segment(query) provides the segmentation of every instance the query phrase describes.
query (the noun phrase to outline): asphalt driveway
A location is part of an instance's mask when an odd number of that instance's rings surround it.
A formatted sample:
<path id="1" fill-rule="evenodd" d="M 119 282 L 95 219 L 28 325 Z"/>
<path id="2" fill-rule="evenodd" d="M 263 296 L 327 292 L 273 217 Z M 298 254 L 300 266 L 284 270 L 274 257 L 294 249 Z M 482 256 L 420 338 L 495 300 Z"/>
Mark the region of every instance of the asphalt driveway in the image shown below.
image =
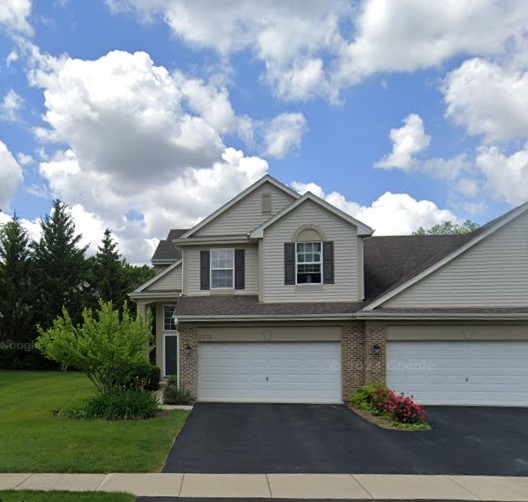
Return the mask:
<path id="1" fill-rule="evenodd" d="M 365 421 L 343 406 L 199 403 L 194 408 L 167 459 L 164 472 L 211 473 L 330 473 L 383 474 L 443 474 L 528 476 L 528 408 L 448 407 L 428 407 L 428 418 L 434 427 L 431 431 L 409 432 L 385 430 Z"/>

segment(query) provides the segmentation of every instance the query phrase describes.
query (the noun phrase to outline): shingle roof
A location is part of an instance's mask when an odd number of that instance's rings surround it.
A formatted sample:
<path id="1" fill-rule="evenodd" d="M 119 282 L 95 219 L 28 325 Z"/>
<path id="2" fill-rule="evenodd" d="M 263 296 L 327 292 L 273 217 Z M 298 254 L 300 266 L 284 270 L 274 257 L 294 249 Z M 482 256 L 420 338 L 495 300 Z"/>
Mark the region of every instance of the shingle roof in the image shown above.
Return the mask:
<path id="1" fill-rule="evenodd" d="M 171 229 L 166 239 L 160 241 L 153 256 L 151 261 L 154 263 L 161 261 L 175 261 L 181 258 L 181 252 L 174 246 L 173 239 L 176 239 L 185 233 L 188 229 Z"/>
<path id="2" fill-rule="evenodd" d="M 372 300 L 386 293 L 415 276 L 460 247 L 467 242 L 475 237 L 476 232 L 467 234 L 451 235 L 401 236 L 373 237 L 364 240 L 364 258 L 365 292 L 366 300 Z"/>
<path id="3" fill-rule="evenodd" d="M 251 316 L 255 315 L 262 316 L 323 315 L 350 314 L 359 310 L 362 306 L 363 302 L 329 302 L 299 303 L 259 303 L 257 296 L 239 296 L 225 295 L 227 296 L 180 297 L 176 306 L 175 315 L 180 316 Z"/>

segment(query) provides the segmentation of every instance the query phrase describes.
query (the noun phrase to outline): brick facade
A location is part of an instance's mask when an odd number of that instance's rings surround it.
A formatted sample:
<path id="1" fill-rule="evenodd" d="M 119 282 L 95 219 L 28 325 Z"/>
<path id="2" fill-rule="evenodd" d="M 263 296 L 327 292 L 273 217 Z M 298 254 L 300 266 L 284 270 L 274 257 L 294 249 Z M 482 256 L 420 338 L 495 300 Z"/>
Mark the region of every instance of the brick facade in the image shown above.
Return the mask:
<path id="1" fill-rule="evenodd" d="M 342 355 L 342 394 L 343 400 L 348 400 L 351 394 L 362 385 L 369 383 L 386 383 L 386 325 L 379 323 L 369 323 L 357 322 L 344 325 L 342 329 L 341 351 Z M 379 345 L 379 355 L 373 355 L 374 345 Z"/>
<path id="2" fill-rule="evenodd" d="M 179 382 L 180 388 L 184 388 L 190 391 L 195 398 L 197 396 L 198 376 L 198 344 L 197 329 L 194 327 L 180 327 L 178 332 L 179 336 Z M 190 353 L 188 353 L 187 347 L 191 349 Z"/>

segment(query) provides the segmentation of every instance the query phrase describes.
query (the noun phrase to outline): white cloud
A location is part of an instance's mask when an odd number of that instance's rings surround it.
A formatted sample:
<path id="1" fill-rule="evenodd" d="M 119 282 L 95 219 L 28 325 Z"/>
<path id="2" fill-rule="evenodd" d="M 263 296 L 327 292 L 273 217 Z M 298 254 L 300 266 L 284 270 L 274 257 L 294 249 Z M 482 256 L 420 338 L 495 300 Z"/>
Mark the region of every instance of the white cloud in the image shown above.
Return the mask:
<path id="1" fill-rule="evenodd" d="M 528 145 L 523 149 L 515 152 L 510 155 L 503 153 L 499 148 L 483 146 L 479 148 L 476 158 L 476 165 L 484 176 L 486 181 L 486 191 L 496 198 L 503 200 L 513 205 L 518 205 L 528 201 Z"/>
<path id="2" fill-rule="evenodd" d="M 0 139 L 0 210 L 5 211 L 9 209 L 10 203 L 13 196 L 18 187 L 23 182 L 23 174 L 22 169 L 4 143 Z"/>
<path id="3" fill-rule="evenodd" d="M 251 136 L 255 127 L 262 127 L 247 117 L 239 117 L 234 113 L 226 90 L 221 84 L 190 78 L 179 72 L 170 73 L 163 67 L 154 65 L 148 54 L 114 51 L 94 61 L 44 56 L 33 47 L 31 57 L 34 67 L 29 74 L 31 84 L 44 90 L 45 119 L 49 127 L 36 131 L 40 138 L 49 144 L 58 143 L 68 145 L 49 156 L 43 155 L 39 165 L 39 172 L 49 185 L 50 193 L 76 208 L 85 228 L 92 217 L 96 231 L 107 226 L 113 231 L 128 259 L 134 262 L 145 262 L 149 260 L 157 238 L 164 237 L 169 228 L 191 226 L 267 172 L 268 164 L 262 158 L 248 156 L 224 144 L 224 135 Z M 42 193 L 41 187 L 35 186 L 35 192 Z M 137 217 L 127 218 L 131 212 Z"/>
<path id="4" fill-rule="evenodd" d="M 474 54 L 499 54 L 507 52 L 516 42 L 523 39 L 528 21 L 528 11 L 524 0 L 479 0 L 436 2 L 425 2 L 421 0 L 369 0 L 364 3 L 356 24 L 357 36 L 343 51 L 339 77 L 343 81 L 358 81 L 377 72 L 413 71 L 438 65 L 455 55 Z"/>
<path id="5" fill-rule="evenodd" d="M 264 134 L 264 140 L 265 154 L 272 157 L 281 158 L 285 157 L 292 149 L 298 149 L 301 144 L 302 135 L 307 130 L 307 123 L 305 117 L 300 113 L 285 113 L 277 116 L 266 126 Z"/>
<path id="6" fill-rule="evenodd" d="M 407 194 L 395 194 L 388 191 L 382 195 L 369 206 L 363 206 L 355 202 L 347 200 L 343 194 L 336 192 L 325 194 L 322 188 L 314 183 L 306 183 L 295 182 L 291 185 L 302 194 L 308 190 L 368 225 L 375 230 L 375 235 L 403 235 L 410 234 L 421 226 L 429 228 L 446 220 L 457 221 L 456 216 L 450 211 L 446 209 L 440 209 L 434 202 L 426 200 L 417 200 Z"/>
<path id="7" fill-rule="evenodd" d="M 478 0 L 438 2 L 425 2 L 421 0 L 365 0 L 359 7 L 345 0 L 322 1 L 318 0 L 260 0 L 256 9 L 253 3 L 245 0 L 230 0 L 222 2 L 187 0 L 106 0 L 114 12 L 134 11 L 141 20 L 163 19 L 177 36 L 193 47 L 214 49 L 225 60 L 235 52 L 249 51 L 262 62 L 266 81 L 282 99 L 303 101 L 316 97 L 323 97 L 337 102 L 340 90 L 355 84 L 378 72 L 413 71 L 417 69 L 435 67 L 455 56 L 466 55 L 502 56 L 520 49 L 526 36 L 528 13 L 524 0 Z"/>
<path id="8" fill-rule="evenodd" d="M 528 71 L 523 71 L 507 68 L 479 58 L 475 58 L 464 62 L 460 67 L 453 71 L 447 76 L 443 91 L 447 109 L 446 114 L 457 124 L 463 126 L 470 135 L 483 135 L 486 141 L 505 141 L 528 136 L 528 115 L 526 111 L 528 107 Z"/>
<path id="9" fill-rule="evenodd" d="M 2 25 L 11 33 L 18 33 L 28 35 L 32 35 L 32 29 L 27 19 L 31 12 L 31 0 L 3 0 L 0 4 L 0 26 Z"/>
<path id="10" fill-rule="evenodd" d="M 427 149 L 430 143 L 431 137 L 425 133 L 423 121 L 419 115 L 415 114 L 409 114 L 403 121 L 404 125 L 400 128 L 395 129 L 391 129 L 389 136 L 392 142 L 392 152 L 374 165 L 379 168 L 388 169 L 398 168 L 405 170 L 410 170 L 415 164 L 415 155 Z"/>
<path id="11" fill-rule="evenodd" d="M 460 193 L 468 197 L 472 198 L 477 196 L 480 191 L 480 187 L 479 182 L 475 179 L 465 177 L 458 180 L 455 185 L 455 190 Z"/>
<path id="12" fill-rule="evenodd" d="M 24 102 L 23 98 L 12 89 L 7 92 L 3 100 L 0 104 L 0 119 L 6 121 L 18 121 L 18 112 L 22 106 Z"/>
<path id="13" fill-rule="evenodd" d="M 20 165 L 26 166 L 34 163 L 34 160 L 32 156 L 21 152 L 17 154 L 17 159 Z"/>

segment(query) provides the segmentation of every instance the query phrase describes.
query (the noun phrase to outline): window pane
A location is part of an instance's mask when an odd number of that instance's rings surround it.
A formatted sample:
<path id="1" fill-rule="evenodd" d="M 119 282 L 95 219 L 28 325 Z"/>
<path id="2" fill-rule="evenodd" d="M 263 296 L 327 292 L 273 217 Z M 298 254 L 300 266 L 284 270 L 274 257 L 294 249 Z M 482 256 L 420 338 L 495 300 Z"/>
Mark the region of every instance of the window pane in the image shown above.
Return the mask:
<path id="1" fill-rule="evenodd" d="M 302 243 L 297 243 L 297 283 L 321 283 L 321 272 L 322 268 L 321 263 L 321 242 L 304 242 Z"/>
<path id="2" fill-rule="evenodd" d="M 233 275 L 232 270 L 212 270 L 211 275 L 211 286 L 214 288 L 233 288 Z"/>
<path id="3" fill-rule="evenodd" d="M 310 284 L 308 283 L 320 284 L 321 282 L 321 274 L 319 273 L 298 273 L 297 276 L 297 283 L 300 284 Z"/>
<path id="4" fill-rule="evenodd" d="M 174 315 L 175 305 L 164 305 L 164 331 L 176 331 L 176 328 L 173 316 Z"/>
<path id="5" fill-rule="evenodd" d="M 165 376 L 168 376 L 177 374 L 177 336 L 165 336 Z"/>

